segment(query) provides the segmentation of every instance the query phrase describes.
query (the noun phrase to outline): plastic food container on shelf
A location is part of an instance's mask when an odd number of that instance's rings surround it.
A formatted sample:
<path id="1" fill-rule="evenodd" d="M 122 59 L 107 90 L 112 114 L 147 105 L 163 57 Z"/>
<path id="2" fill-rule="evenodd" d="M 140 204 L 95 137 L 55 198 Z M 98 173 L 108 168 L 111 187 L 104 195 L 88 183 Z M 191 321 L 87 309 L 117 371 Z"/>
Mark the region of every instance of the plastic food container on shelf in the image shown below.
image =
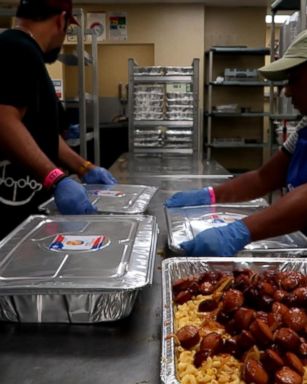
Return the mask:
<path id="1" fill-rule="evenodd" d="M 135 94 L 139 93 L 140 92 L 155 93 L 160 92 L 158 93 L 163 93 L 164 91 L 164 87 L 163 85 L 155 84 L 148 84 L 150 85 L 144 84 L 135 84 L 134 87 Z"/>
<path id="2" fill-rule="evenodd" d="M 155 106 L 148 104 L 146 105 L 144 104 L 140 106 L 136 105 L 134 111 L 135 116 L 149 115 L 152 116 L 158 115 L 159 116 L 163 116 L 163 111 L 160 105 L 156 106 Z"/>
<path id="3" fill-rule="evenodd" d="M 175 106 L 183 105 L 184 106 L 189 106 L 193 107 L 193 98 L 189 97 L 186 97 L 182 98 L 167 98 L 167 106 L 170 107 L 174 105 Z"/>
<path id="4" fill-rule="evenodd" d="M 160 128 L 156 128 L 158 129 L 139 129 L 135 130 L 135 138 L 151 138 L 158 139 L 162 133 L 162 129 Z"/>
<path id="5" fill-rule="evenodd" d="M 166 148 L 189 148 L 191 144 L 189 141 L 177 141 L 175 142 L 166 142 L 165 145 Z"/>
<path id="6" fill-rule="evenodd" d="M 41 323 L 46 322 L 77 323 L 92 323 L 117 320 L 129 315 L 132 309 L 139 290 L 152 282 L 152 278 L 158 227 L 153 216 L 79 216 L 31 216 L 2 241 L 0 245 L 0 320 L 4 321 Z"/>
<path id="7" fill-rule="evenodd" d="M 149 93 L 140 91 L 135 93 L 135 100 L 137 104 L 137 102 L 152 101 L 163 101 L 164 94 L 161 92 L 151 92 Z"/>
<path id="8" fill-rule="evenodd" d="M 151 147 L 157 145 L 162 145 L 162 139 L 161 139 L 158 137 L 145 137 L 141 138 L 135 138 L 134 141 L 134 145 L 139 147 L 146 146 Z"/>
<path id="9" fill-rule="evenodd" d="M 137 120 L 163 120 L 163 112 L 161 111 L 157 112 L 153 111 L 147 112 L 148 111 L 144 111 L 140 112 L 135 112 L 134 115 L 134 119 Z"/>
<path id="10" fill-rule="evenodd" d="M 134 142 L 134 146 L 137 147 L 143 148 L 148 147 L 152 148 L 155 147 L 159 147 L 163 146 L 163 142 L 159 139 L 160 140 L 154 140 L 150 139 L 152 140 L 135 140 Z"/>
<path id="11" fill-rule="evenodd" d="M 171 144 L 172 143 L 180 143 L 185 144 L 183 143 L 188 143 L 192 142 L 192 131 L 188 130 L 176 130 L 172 129 L 174 130 L 167 130 L 165 134 L 166 134 L 166 139 L 167 143 Z"/>
<path id="12" fill-rule="evenodd" d="M 167 92 L 166 97 L 167 95 L 167 100 L 174 100 L 174 99 L 178 101 L 179 100 L 189 101 L 193 101 L 193 93 L 191 92 Z"/>
<path id="13" fill-rule="evenodd" d="M 182 136 L 170 135 L 168 136 L 167 137 L 167 142 L 170 143 L 182 142 L 183 143 L 188 143 L 192 142 L 192 137 L 186 136 Z"/>
<path id="14" fill-rule="evenodd" d="M 171 120 L 193 120 L 193 112 L 182 112 L 176 111 L 178 112 L 166 112 L 166 119 Z"/>
<path id="15" fill-rule="evenodd" d="M 135 108 L 151 108 L 151 107 L 163 109 L 163 101 L 162 99 L 156 100 L 150 100 L 145 98 L 143 99 L 136 99 L 135 102 Z"/>
<path id="16" fill-rule="evenodd" d="M 181 105 L 176 104 L 174 105 L 168 105 L 167 108 L 168 112 L 172 112 L 176 113 L 176 112 L 185 114 L 186 113 L 193 114 L 193 106 Z"/>
<path id="17" fill-rule="evenodd" d="M 199 233 L 206 229 L 223 226 L 236 220 L 241 219 L 268 205 L 264 199 L 257 199 L 249 202 L 238 204 L 222 204 L 202 206 L 175 208 L 165 208 L 168 231 L 168 241 L 170 249 L 178 253 L 183 252 L 179 244 L 185 241 L 193 239 Z M 298 231 L 293 233 L 253 242 L 245 246 L 245 248 L 236 255 L 239 256 L 251 256 L 260 255 L 269 251 L 276 254 L 276 256 L 293 257 L 307 255 L 307 237 Z"/>
<path id="18" fill-rule="evenodd" d="M 165 66 L 165 75 L 192 75 L 193 73 L 193 68 L 192 66 L 182 67 L 171 66 L 167 66 L 166 68 Z"/>
<path id="19" fill-rule="evenodd" d="M 130 214 L 140 214 L 144 212 L 157 189 L 156 187 L 140 185 L 132 185 L 120 184 L 108 185 L 94 184 L 90 185 L 88 184 L 83 186 L 86 188 L 90 201 L 97 209 L 99 213 Z M 39 206 L 39 210 L 46 214 L 59 214 L 53 198 L 52 198 Z"/>
<path id="20" fill-rule="evenodd" d="M 160 66 L 149 66 L 145 67 L 135 67 L 134 70 L 134 75 L 139 76 L 155 76 L 164 75 L 165 69 L 164 67 Z"/>
<path id="21" fill-rule="evenodd" d="M 175 312 L 172 288 L 175 281 L 189 276 L 198 275 L 204 272 L 218 272 L 231 273 L 236 270 L 242 270 L 249 269 L 256 273 L 261 273 L 269 270 L 286 272 L 291 271 L 299 272 L 304 275 L 307 275 L 307 263 L 300 259 L 286 258 L 276 258 L 276 254 L 268 251 L 265 258 L 250 258 L 246 257 L 238 258 L 220 258 L 214 257 L 210 258 L 200 257 L 195 258 L 190 257 L 170 258 L 162 262 L 162 296 L 163 300 L 162 307 L 162 339 L 161 368 L 160 375 L 162 384 L 180 384 L 178 373 L 186 368 L 187 376 L 186 381 L 189 377 L 191 383 L 198 372 L 192 361 L 186 355 L 186 363 L 179 366 L 176 356 L 178 356 L 174 335 L 176 331 L 175 324 Z M 204 319 L 202 327 L 205 334 L 213 332 L 210 327 L 210 321 Z M 237 378 L 227 379 L 224 375 L 224 383 L 237 382 L 242 382 Z M 232 366 L 228 371 L 232 376 L 235 372 Z M 191 316 L 193 307 L 187 307 Z M 208 370 L 207 382 L 210 383 L 210 375 Z"/>

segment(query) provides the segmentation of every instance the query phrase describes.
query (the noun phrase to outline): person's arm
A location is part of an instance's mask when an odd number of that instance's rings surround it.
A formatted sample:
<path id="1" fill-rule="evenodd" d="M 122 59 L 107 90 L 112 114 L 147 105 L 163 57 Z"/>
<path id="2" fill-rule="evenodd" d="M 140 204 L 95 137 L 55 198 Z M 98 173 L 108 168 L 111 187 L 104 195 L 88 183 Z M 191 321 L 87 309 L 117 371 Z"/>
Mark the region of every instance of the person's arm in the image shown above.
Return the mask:
<path id="1" fill-rule="evenodd" d="M 78 175 L 80 177 L 82 177 L 84 172 L 82 172 L 83 168 L 84 165 L 87 161 L 76 152 L 68 146 L 68 145 L 65 141 L 60 135 L 59 138 L 59 160 L 61 164 L 71 172 Z M 88 170 L 95 168 L 96 167 L 92 164 L 88 164 L 87 169 L 88 167 Z"/>
<path id="2" fill-rule="evenodd" d="M 62 137 L 60 135 L 59 142 L 59 158 L 60 162 L 68 168 L 72 172 L 77 174 L 84 183 L 89 184 L 106 184 L 108 185 L 115 184 L 117 181 L 112 175 L 109 171 L 102 167 L 99 167 L 86 160 L 70 148 Z"/>
<path id="3" fill-rule="evenodd" d="M 19 164 L 26 169 L 41 182 L 42 182 L 48 173 L 56 167 L 54 163 L 43 153 L 31 135 L 23 124 L 22 119 L 25 113 L 25 108 L 18 108 L 7 105 L 0 105 L 0 148 L 6 155 L 8 159 Z"/>
<path id="4" fill-rule="evenodd" d="M 243 220 L 250 232 L 252 241 L 263 239 L 280 235 L 307 228 L 307 202 L 306 198 L 307 194 L 307 184 L 303 184 L 287 194 L 269 207 L 247 217 Z"/>
<path id="5" fill-rule="evenodd" d="M 180 245 L 188 256 L 232 256 L 244 248 L 248 243 L 293 232 L 307 227 L 307 203 L 306 199 L 307 191 L 307 183 L 294 189 L 269 207 L 262 210 L 243 219 L 220 227 L 210 228 L 199 233 L 194 239 L 181 243 Z"/>
<path id="6" fill-rule="evenodd" d="M 95 213 L 96 209 L 93 207 L 88 198 L 85 190 L 80 184 L 67 178 L 62 178 L 62 175 L 57 173 L 56 176 L 50 176 L 57 167 L 41 150 L 22 122 L 23 117 L 25 112 L 25 108 L 18 108 L 6 105 L 0 105 L 0 148 L 6 155 L 9 160 L 20 165 L 41 182 L 44 183 L 49 176 L 48 189 L 52 186 L 56 204 L 60 212 L 66 214 L 88 214 Z"/>
<path id="7" fill-rule="evenodd" d="M 267 162 L 261 167 L 254 171 L 247 172 L 231 180 L 225 182 L 221 185 L 194 190 L 178 192 L 173 195 L 165 201 L 165 205 L 170 208 L 174 207 L 202 205 L 208 205 L 218 203 L 228 203 L 245 201 L 261 197 L 270 192 L 271 192 L 286 185 L 287 170 L 291 157 L 283 151 L 280 150 Z"/>
<path id="8" fill-rule="evenodd" d="M 287 170 L 291 157 L 281 150 L 280 150 L 271 157 L 263 166 L 256 170 L 244 173 L 237 177 L 218 186 L 214 187 L 215 198 L 217 203 L 245 201 L 264 196 L 268 193 L 273 191 L 286 185 Z"/>

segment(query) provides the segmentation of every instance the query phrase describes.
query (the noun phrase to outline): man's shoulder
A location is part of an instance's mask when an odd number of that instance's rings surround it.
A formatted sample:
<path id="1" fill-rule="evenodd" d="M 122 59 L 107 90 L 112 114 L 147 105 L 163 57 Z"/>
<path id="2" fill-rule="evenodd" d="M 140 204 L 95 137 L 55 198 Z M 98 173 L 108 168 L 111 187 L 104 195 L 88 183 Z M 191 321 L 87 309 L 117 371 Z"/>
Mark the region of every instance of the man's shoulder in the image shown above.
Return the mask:
<path id="1" fill-rule="evenodd" d="M 40 52 L 36 45 L 29 36 L 24 33 L 14 29 L 9 29 L 0 34 L 0 47 L 2 55 L 6 53 L 11 57 L 6 57 L 6 59 L 18 57 L 21 57 L 26 60 L 31 60 L 31 58 L 36 58 L 40 57 Z"/>

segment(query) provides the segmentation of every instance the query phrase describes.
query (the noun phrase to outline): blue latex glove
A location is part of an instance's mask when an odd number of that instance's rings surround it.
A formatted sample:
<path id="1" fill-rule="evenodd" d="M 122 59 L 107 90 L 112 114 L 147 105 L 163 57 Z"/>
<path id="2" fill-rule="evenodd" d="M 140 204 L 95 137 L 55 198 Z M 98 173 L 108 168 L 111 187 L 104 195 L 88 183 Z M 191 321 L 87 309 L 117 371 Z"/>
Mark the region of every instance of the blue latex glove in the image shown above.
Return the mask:
<path id="1" fill-rule="evenodd" d="M 207 229 L 201 232 L 192 240 L 181 243 L 180 245 L 188 256 L 233 256 L 238 252 L 244 248 L 244 246 L 251 242 L 250 232 L 246 225 L 241 221 L 236 221 L 225 226 Z"/>
<path id="2" fill-rule="evenodd" d="M 96 167 L 91 169 L 86 173 L 84 174 L 81 181 L 87 184 L 105 184 L 109 185 L 118 183 L 117 182 L 117 181 L 112 175 L 109 171 L 104 168 L 100 167 Z"/>
<path id="3" fill-rule="evenodd" d="M 61 214 L 69 214 L 73 215 L 78 214 L 93 214 L 97 212 L 96 208 L 92 205 L 88 198 L 87 193 L 84 187 L 79 183 L 69 178 L 64 178 L 58 182 L 55 188 L 54 193 L 54 197 L 56 205 Z"/>
<path id="4" fill-rule="evenodd" d="M 204 188 L 202 189 L 192 190 L 188 191 L 175 193 L 175 194 L 165 201 L 165 206 L 170 208 L 171 207 L 191 206 L 202 205 L 209 205 L 212 203 L 210 195 L 208 188 Z"/>

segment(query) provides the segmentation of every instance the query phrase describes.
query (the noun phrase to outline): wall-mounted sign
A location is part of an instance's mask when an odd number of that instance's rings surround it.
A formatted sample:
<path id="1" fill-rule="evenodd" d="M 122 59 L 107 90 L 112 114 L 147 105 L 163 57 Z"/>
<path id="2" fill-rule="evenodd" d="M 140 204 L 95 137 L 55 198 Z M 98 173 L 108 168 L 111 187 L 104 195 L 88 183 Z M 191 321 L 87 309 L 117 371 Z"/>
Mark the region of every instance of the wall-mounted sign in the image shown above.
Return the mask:
<path id="1" fill-rule="evenodd" d="M 106 14 L 104 13 L 87 13 L 87 17 L 86 28 L 95 30 L 97 38 L 97 41 L 102 41 L 106 40 Z"/>
<path id="2" fill-rule="evenodd" d="M 54 85 L 55 91 L 58 98 L 61 99 L 63 98 L 63 83 L 62 79 L 52 79 L 52 81 Z"/>
<path id="3" fill-rule="evenodd" d="M 68 27 L 65 40 L 65 43 L 76 43 L 77 41 L 77 28 L 79 28 L 78 26 L 74 24 L 70 24 Z"/>
<path id="4" fill-rule="evenodd" d="M 124 13 L 109 14 L 109 39 L 112 40 L 127 40 L 128 36 L 127 35 L 127 14 L 123 12 Z"/>

